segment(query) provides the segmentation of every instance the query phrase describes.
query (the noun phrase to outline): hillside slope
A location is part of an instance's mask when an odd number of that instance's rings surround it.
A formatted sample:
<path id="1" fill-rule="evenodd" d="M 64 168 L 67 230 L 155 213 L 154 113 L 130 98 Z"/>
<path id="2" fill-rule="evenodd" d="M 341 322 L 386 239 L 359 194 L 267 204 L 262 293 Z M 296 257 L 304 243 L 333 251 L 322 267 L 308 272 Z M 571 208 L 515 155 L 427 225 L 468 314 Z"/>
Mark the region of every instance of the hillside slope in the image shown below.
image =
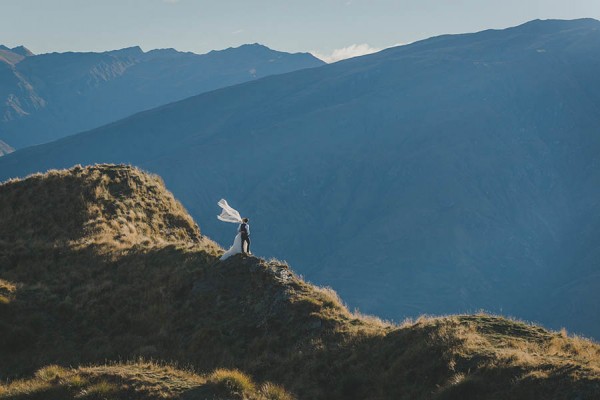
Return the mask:
<path id="1" fill-rule="evenodd" d="M 179 52 L 169 48 L 144 52 L 138 47 L 99 53 L 57 53 L 34 55 L 20 48 L 0 50 L 0 138 L 16 148 L 21 148 L 58 139 L 85 130 L 97 127 L 138 112 L 205 92 L 267 76 L 325 64 L 308 53 L 293 54 L 275 51 L 257 44 L 199 54 Z"/>
<path id="2" fill-rule="evenodd" d="M 562 327 L 599 338 L 600 276 L 600 171 L 598 167 L 600 112 L 600 22 L 593 20 L 535 21 L 515 28 L 464 35 L 447 35 L 318 68 L 267 78 L 188 99 L 50 144 L 10 154 L 0 159 L 0 179 L 80 163 L 129 162 L 160 174 L 196 219 L 222 244 L 231 241 L 229 228 L 212 217 L 215 202 L 223 195 L 253 219 L 254 249 L 289 260 L 309 279 L 336 287 L 351 306 L 397 320 L 423 313 L 443 314 L 483 309 L 539 322 L 558 330 Z"/>
<path id="3" fill-rule="evenodd" d="M 348 312 L 333 291 L 308 284 L 293 273 L 284 263 L 239 255 L 219 263 L 223 250 L 201 235 L 196 225 L 157 178 L 130 167 L 104 165 L 53 172 L 3 184 L 0 188 L 0 336 L 0 380 L 24 377 L 47 365 L 78 366 L 145 357 L 190 366 L 206 375 L 219 368 L 238 368 L 260 382 L 272 381 L 301 399 L 477 399 L 593 398 L 600 385 L 600 346 L 592 342 L 507 319 L 481 314 L 418 319 L 398 326 Z M 57 392 L 66 398 L 85 392 L 69 383 L 75 380 L 87 386 L 121 387 L 114 397 L 125 398 L 136 385 L 165 392 L 166 398 L 177 398 L 196 379 L 198 385 L 210 378 L 188 376 L 179 391 L 168 392 L 181 373 L 174 370 L 143 374 L 137 364 L 110 367 L 87 367 L 76 370 L 51 369 L 58 377 L 41 370 L 32 380 L 16 381 L 0 387 L 0 398 L 36 399 Z M 167 374 L 161 385 L 144 380 L 163 374 Z"/>
<path id="4" fill-rule="evenodd" d="M 239 371 L 221 369 L 204 376 L 162 365 L 146 362 L 135 362 L 137 363 L 116 364 L 68 369 L 53 365 L 38 370 L 33 378 L 15 381 L 5 386 L 0 383 L 0 399 L 25 400 L 46 400 L 50 398 L 73 399 L 114 399 L 133 400 L 176 399 L 187 400 L 191 399 L 222 400 L 242 398 L 248 400 L 293 400 L 292 396 L 280 387 L 268 382 L 258 385 L 247 376 Z"/>

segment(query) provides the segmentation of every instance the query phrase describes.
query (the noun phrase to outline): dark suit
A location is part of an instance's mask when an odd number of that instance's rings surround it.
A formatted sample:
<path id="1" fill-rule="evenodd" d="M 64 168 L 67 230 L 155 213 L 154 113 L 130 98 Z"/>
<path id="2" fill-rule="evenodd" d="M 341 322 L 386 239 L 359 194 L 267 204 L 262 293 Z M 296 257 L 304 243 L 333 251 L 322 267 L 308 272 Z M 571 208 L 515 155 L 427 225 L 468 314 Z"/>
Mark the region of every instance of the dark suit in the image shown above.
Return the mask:
<path id="1" fill-rule="evenodd" d="M 242 249 L 242 252 L 245 252 L 250 253 L 250 233 L 249 224 L 245 223 L 242 223 L 239 228 L 239 232 L 241 233 L 242 244 L 241 242 Z M 244 251 L 244 243 L 246 243 L 247 247 L 246 251 Z"/>

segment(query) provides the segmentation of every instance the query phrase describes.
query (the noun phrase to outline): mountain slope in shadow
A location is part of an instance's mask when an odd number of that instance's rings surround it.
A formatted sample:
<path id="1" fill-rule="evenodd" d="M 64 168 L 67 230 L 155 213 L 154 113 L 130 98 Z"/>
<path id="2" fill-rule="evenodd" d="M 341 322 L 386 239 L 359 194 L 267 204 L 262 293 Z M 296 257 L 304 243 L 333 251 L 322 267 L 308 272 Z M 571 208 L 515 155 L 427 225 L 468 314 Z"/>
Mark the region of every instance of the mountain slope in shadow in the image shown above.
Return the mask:
<path id="1" fill-rule="evenodd" d="M 600 346 L 590 341 L 519 322 L 484 314 L 421 318 L 398 325 L 349 312 L 332 289 L 320 288 L 303 281 L 283 262 L 239 255 L 220 263 L 218 258 L 224 251 L 201 234 L 198 227 L 157 177 L 126 166 L 103 165 L 48 173 L 0 185 L 0 352 L 1 398 L 17 399 L 102 397 L 151 398 L 162 393 L 167 398 L 206 398 L 191 396 L 226 394 L 253 399 L 289 399 L 288 391 L 301 399 L 430 399 L 487 398 L 538 399 L 593 398 L 600 382 Z M 141 362 L 112 364 L 141 357 L 193 367 L 201 376 Z M 271 398 L 263 387 L 251 381 L 271 381 Z M 243 370 L 250 378 L 231 369 Z"/>
<path id="2" fill-rule="evenodd" d="M 336 287 L 351 306 L 397 320 L 424 313 L 445 314 L 483 309 L 538 322 L 554 329 L 566 329 L 600 338 L 599 298 L 600 172 L 598 168 L 600 112 L 600 22 L 593 20 L 536 21 L 505 30 L 442 36 L 334 64 L 261 79 L 173 103 L 64 140 L 6 155 L 0 161 L 0 179 L 81 163 L 128 162 L 160 174 L 193 215 L 221 244 L 231 241 L 229 228 L 212 217 L 215 202 L 223 195 L 252 218 L 256 251 L 289 260 L 310 280 Z"/>

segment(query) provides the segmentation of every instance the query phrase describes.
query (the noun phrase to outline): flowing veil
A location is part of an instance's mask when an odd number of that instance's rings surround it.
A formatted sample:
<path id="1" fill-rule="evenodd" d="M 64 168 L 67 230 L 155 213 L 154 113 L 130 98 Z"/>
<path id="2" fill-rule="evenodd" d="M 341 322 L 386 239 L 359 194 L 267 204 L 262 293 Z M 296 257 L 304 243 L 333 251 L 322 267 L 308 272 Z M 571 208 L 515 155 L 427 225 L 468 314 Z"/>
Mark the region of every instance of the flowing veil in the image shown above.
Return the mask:
<path id="1" fill-rule="evenodd" d="M 221 214 L 217 216 L 218 219 L 225 222 L 234 223 L 242 223 L 242 219 L 238 211 L 234 209 L 229 205 L 225 199 L 221 199 L 218 203 L 218 206 L 222 208 Z M 242 248 L 241 233 L 238 233 L 235 238 L 233 244 L 227 252 L 225 252 L 221 258 L 221 260 L 225 260 L 235 254 L 242 253 Z"/>
<path id="2" fill-rule="evenodd" d="M 238 211 L 234 209 L 229 205 L 225 199 L 221 199 L 218 203 L 218 206 L 222 208 L 222 212 L 217 218 L 222 221 L 226 222 L 235 223 L 243 223 L 242 219 Z"/>

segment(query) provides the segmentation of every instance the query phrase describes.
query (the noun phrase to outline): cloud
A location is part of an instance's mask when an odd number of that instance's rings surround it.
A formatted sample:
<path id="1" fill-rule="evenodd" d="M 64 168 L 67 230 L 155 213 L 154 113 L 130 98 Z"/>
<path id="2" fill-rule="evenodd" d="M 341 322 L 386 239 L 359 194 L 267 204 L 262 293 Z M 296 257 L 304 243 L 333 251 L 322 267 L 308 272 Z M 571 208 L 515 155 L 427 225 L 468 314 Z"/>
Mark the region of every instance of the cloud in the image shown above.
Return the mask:
<path id="1" fill-rule="evenodd" d="M 236 35 L 244 32 L 244 30 L 242 29 L 237 29 L 239 30 L 232 31 L 231 34 Z"/>
<path id="2" fill-rule="evenodd" d="M 384 49 L 372 47 L 367 44 L 353 44 L 343 48 L 336 49 L 329 55 L 320 53 L 315 51 L 310 51 L 314 56 L 328 63 L 331 63 L 346 59 L 373 53 L 383 50 Z"/>
<path id="3" fill-rule="evenodd" d="M 174 4 L 179 2 L 179 0 L 163 0 L 163 2 L 167 3 Z"/>

